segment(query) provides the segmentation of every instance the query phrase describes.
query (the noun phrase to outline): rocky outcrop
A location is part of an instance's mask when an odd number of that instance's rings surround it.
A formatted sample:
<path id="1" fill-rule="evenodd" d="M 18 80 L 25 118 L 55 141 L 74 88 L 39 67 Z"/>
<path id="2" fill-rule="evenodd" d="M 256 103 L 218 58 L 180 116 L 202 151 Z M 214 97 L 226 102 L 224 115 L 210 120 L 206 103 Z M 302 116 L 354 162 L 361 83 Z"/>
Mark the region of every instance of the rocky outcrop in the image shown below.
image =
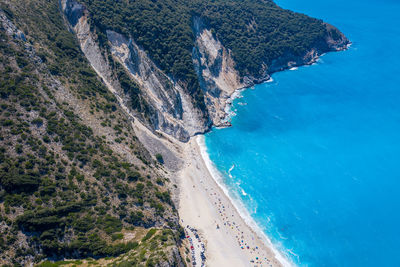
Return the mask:
<path id="1" fill-rule="evenodd" d="M 135 114 L 128 108 L 128 100 L 121 94 L 122 90 L 118 80 L 114 79 L 112 74 L 112 70 L 108 63 L 107 59 L 103 55 L 101 50 L 97 43 L 95 34 L 91 32 L 90 26 L 87 19 L 87 11 L 83 5 L 75 1 L 65 0 L 61 0 L 61 5 L 70 27 L 76 36 L 82 51 L 84 53 L 90 64 L 111 92 L 115 95 L 124 111 L 133 119 Z"/>
<path id="2" fill-rule="evenodd" d="M 176 138 L 182 141 L 186 141 L 195 134 L 207 131 L 207 122 L 203 117 L 202 112 L 193 106 L 191 98 L 188 94 L 179 84 L 175 82 L 157 67 L 154 63 L 140 47 L 133 40 L 113 31 L 107 30 L 107 36 L 111 46 L 111 53 L 129 72 L 134 80 L 140 85 L 142 95 L 153 108 L 155 114 L 152 119 L 152 124 L 154 129 L 159 129 L 163 132 Z"/>
<path id="3" fill-rule="evenodd" d="M 325 22 L 326 30 L 325 42 L 326 44 L 325 50 L 326 49 L 329 51 L 341 51 L 347 49 L 349 44 L 351 43 L 343 33 L 339 31 L 336 27 Z"/>
<path id="4" fill-rule="evenodd" d="M 153 63 L 142 49 L 135 43 L 133 39 L 110 30 L 107 31 L 107 35 L 110 45 L 112 54 L 115 60 L 119 61 L 133 79 L 140 86 L 140 97 L 144 99 L 150 108 L 150 114 L 143 115 L 130 107 L 130 97 L 122 90 L 119 80 L 113 75 L 113 71 L 108 59 L 105 55 L 106 51 L 102 51 L 97 42 L 96 34 L 92 31 L 87 18 L 88 16 L 86 8 L 81 4 L 73 0 L 62 0 L 61 5 L 64 13 L 72 30 L 75 34 L 82 50 L 88 60 L 96 72 L 102 79 L 109 89 L 117 98 L 120 104 L 128 115 L 133 119 L 137 119 L 148 128 L 154 132 L 159 131 L 184 142 L 188 141 L 190 136 L 207 131 L 209 127 L 208 121 L 204 117 L 202 112 L 193 106 L 191 98 L 185 90 L 164 73 Z"/>
<path id="5" fill-rule="evenodd" d="M 226 103 L 235 90 L 246 86 L 240 80 L 239 74 L 234 67 L 235 64 L 231 56 L 231 52 L 226 49 L 219 41 L 214 38 L 210 30 L 205 28 L 200 18 L 194 18 L 194 31 L 196 35 L 195 47 L 193 49 L 193 58 L 194 66 L 199 78 L 201 88 L 205 95 L 205 99 L 208 109 L 210 115 L 214 125 L 219 126 L 227 126 L 227 122 L 225 122 L 226 113 L 225 110 Z"/>
<path id="6" fill-rule="evenodd" d="M 332 51 L 338 51 L 346 49 L 350 42 L 338 29 L 329 24 L 325 23 L 326 29 L 326 33 L 324 37 L 316 42 L 305 54 L 299 56 L 288 52 L 284 55 L 272 61 L 271 65 L 266 63 L 262 64 L 260 73 L 254 76 L 250 75 L 241 77 L 235 68 L 235 64 L 230 51 L 223 46 L 220 41 L 215 38 L 211 32 L 203 22 L 201 18 L 198 17 L 193 20 L 193 27 L 196 37 L 195 46 L 193 50 L 193 58 L 194 66 L 198 75 L 201 87 L 205 95 L 208 110 L 214 125 L 226 127 L 231 125 L 226 119 L 226 105 L 230 103 L 232 94 L 238 89 L 252 86 L 267 81 L 272 73 L 298 66 L 312 64 L 324 53 Z"/>
<path id="7" fill-rule="evenodd" d="M 301 55 L 295 55 L 291 53 L 287 53 L 273 61 L 271 65 L 265 69 L 265 75 L 267 78 L 271 74 L 275 72 L 284 70 L 290 68 L 304 65 L 308 65 L 314 63 L 322 54 L 333 51 L 340 51 L 346 49 L 351 42 L 335 27 L 329 24 L 325 23 L 326 29 L 325 36 L 316 42 L 313 47 L 308 50 L 305 54 Z M 257 83 L 257 78 L 255 78 L 255 83 Z"/>
<path id="8" fill-rule="evenodd" d="M 62 7 L 65 15 L 80 44 L 82 50 L 93 67 L 109 89 L 115 95 L 123 108 L 131 118 L 135 118 L 153 132 L 161 132 L 184 142 L 188 141 L 191 136 L 208 131 L 211 123 L 216 126 L 227 126 L 231 125 L 226 120 L 226 105 L 230 103 L 232 94 L 238 89 L 267 81 L 272 73 L 293 67 L 313 63 L 323 53 L 345 49 L 349 43 L 346 37 L 332 25 L 326 24 L 326 35 L 319 40 L 304 55 L 296 55 L 289 52 L 267 64 L 262 64 L 260 74 L 241 77 L 235 68 L 235 64 L 230 50 L 224 47 L 221 43 L 203 23 L 201 17 L 194 18 L 193 29 L 196 37 L 192 53 L 194 67 L 197 73 L 201 88 L 205 96 L 205 102 L 208 110 L 209 118 L 204 118 L 204 113 L 193 105 L 193 100 L 185 89 L 157 67 L 144 50 L 139 47 L 133 39 L 111 30 L 107 30 L 107 36 L 110 46 L 110 51 L 114 59 L 121 63 L 130 76 L 140 86 L 140 96 L 149 105 L 151 113 L 144 116 L 129 106 L 130 97 L 121 88 L 119 81 L 114 75 L 108 59 L 105 55 L 109 51 L 103 51 L 96 42 L 96 34 L 92 31 L 87 19 L 88 14 L 84 6 L 73 0 L 61 0 Z"/>
<path id="9" fill-rule="evenodd" d="M 177 248 L 175 247 L 168 251 L 168 253 L 163 262 L 159 262 L 155 264 L 155 267 L 168 267 L 172 266 L 181 267 L 187 266 L 183 261 L 182 257 L 181 257 L 179 252 Z"/>

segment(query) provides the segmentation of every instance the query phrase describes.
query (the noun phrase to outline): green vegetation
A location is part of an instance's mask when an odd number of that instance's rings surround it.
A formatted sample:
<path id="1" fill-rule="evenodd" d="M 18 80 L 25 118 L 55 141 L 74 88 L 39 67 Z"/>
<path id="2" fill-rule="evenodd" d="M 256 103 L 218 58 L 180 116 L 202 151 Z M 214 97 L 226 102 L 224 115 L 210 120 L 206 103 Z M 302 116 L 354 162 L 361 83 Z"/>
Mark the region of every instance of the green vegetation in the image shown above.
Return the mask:
<path id="1" fill-rule="evenodd" d="M 82 261 L 59 261 L 57 262 L 45 261 L 35 267 L 57 267 L 72 264 L 82 264 Z"/>
<path id="2" fill-rule="evenodd" d="M 111 29 L 117 32 L 133 37 L 147 52 L 163 71 L 173 76 L 193 97 L 195 103 L 203 110 L 205 110 L 205 106 L 202 92 L 195 72 L 193 66 L 191 53 L 193 46 L 194 35 L 192 29 L 192 18 L 189 7 L 191 5 L 187 1 L 177 0 L 154 1 L 150 0 L 129 1 L 91 0 L 83 0 L 90 12 L 91 24 L 97 29 L 97 33 L 99 37 L 100 44 L 107 45 L 106 30 Z"/>
<path id="3" fill-rule="evenodd" d="M 145 118 L 147 119 L 151 113 L 150 107 L 140 94 L 139 85 L 130 78 L 121 64 L 110 57 L 109 60 L 111 61 L 116 77 L 119 81 L 121 86 L 124 91 L 130 98 L 130 104 L 131 108 L 139 112 L 140 113 L 144 114 Z"/>
<path id="4" fill-rule="evenodd" d="M 270 65 L 272 61 L 286 54 L 292 54 L 296 56 L 302 56 L 311 48 L 317 45 L 317 43 L 323 41 L 326 34 L 326 28 L 322 21 L 304 15 L 280 8 L 276 4 L 271 1 L 266 0 L 262 1 L 246 0 L 237 1 L 233 0 L 228 1 L 218 0 L 216 1 L 198 1 L 195 6 L 195 14 L 204 19 L 206 24 L 223 44 L 232 51 L 236 66 L 241 75 L 250 75 L 257 76 L 262 73 L 263 64 Z"/>
<path id="5" fill-rule="evenodd" d="M 155 155 L 156 159 L 159 163 L 164 164 L 164 160 L 162 155 L 158 153 L 158 154 Z"/>
<path id="6" fill-rule="evenodd" d="M 82 0 L 90 11 L 91 22 L 97 30 L 101 43 L 106 46 L 107 42 L 105 31 L 110 29 L 134 38 L 137 43 L 142 46 L 163 71 L 171 75 L 183 84 L 193 96 L 197 104 L 204 109 L 204 105 L 198 81 L 194 71 L 192 60 L 192 51 L 195 37 L 193 29 L 194 18 L 201 18 L 205 27 L 209 28 L 222 43 L 233 52 L 237 68 L 242 76 L 247 75 L 260 76 L 265 68 L 271 64 L 273 60 L 285 54 L 291 54 L 295 56 L 302 56 L 311 48 L 324 41 L 323 37 L 327 34 L 326 28 L 322 21 L 297 13 L 282 9 L 270 0 L 262 0 L 258 1 L 248 0 L 241 1 L 235 0 L 170 0 L 158 1 L 148 0 L 126 1 L 94 0 Z"/>
<path id="7" fill-rule="evenodd" d="M 144 237 L 143 236 L 142 242 L 144 242 L 151 238 L 156 232 L 156 229 L 150 229 Z"/>
<path id="8" fill-rule="evenodd" d="M 166 229 L 162 230 L 153 228 L 147 232 L 145 236 L 138 242 L 133 241 L 130 243 L 134 244 L 129 251 L 121 254 L 122 255 L 108 257 L 101 259 L 95 259 L 91 258 L 79 260 L 63 261 L 51 262 L 53 261 L 45 261 L 36 266 L 39 267 L 49 267 L 82 265 L 97 266 L 156 266 L 158 263 L 169 262 L 169 266 L 179 266 L 176 255 L 167 249 L 174 246 L 176 236 L 175 236 L 173 231 Z M 138 231 L 136 234 L 141 235 Z"/>
<path id="9" fill-rule="evenodd" d="M 128 242 L 123 241 L 123 231 L 133 231 L 138 227 L 152 228 L 156 223 L 168 225 L 171 230 L 170 246 L 175 246 L 179 239 L 176 213 L 165 185 L 155 182 L 160 177 L 154 173 L 150 154 L 143 148 L 134 135 L 129 122 L 121 111 L 114 97 L 105 87 L 91 68 L 79 49 L 74 37 L 66 28 L 59 9 L 58 1 L 43 1 L 39 0 L 23 1 L 15 0 L 6 5 L 2 1 L 0 8 L 7 10 L 7 17 L 25 32 L 28 42 L 8 35 L 0 22 L 0 218 L 2 225 L 0 232 L 0 257 L 13 266 L 19 266 L 33 255 L 35 263 L 50 257 L 54 259 L 116 256 L 150 245 L 133 240 Z M 119 144 L 125 147 L 132 156 L 127 158 L 120 154 Z M 113 142 L 100 135 L 104 128 L 117 141 Z M 134 84 L 126 80 L 126 90 L 135 91 Z M 41 266 L 59 266 L 63 263 L 44 262 Z M 143 102 L 137 108 L 143 108 Z"/>

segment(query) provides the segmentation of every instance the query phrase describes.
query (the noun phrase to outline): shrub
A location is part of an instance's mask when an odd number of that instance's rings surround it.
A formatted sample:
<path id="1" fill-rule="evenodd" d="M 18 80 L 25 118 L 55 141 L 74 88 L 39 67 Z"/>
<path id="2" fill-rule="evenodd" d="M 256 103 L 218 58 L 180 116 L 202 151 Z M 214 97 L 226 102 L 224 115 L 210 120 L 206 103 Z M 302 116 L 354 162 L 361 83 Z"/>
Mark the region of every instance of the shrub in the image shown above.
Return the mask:
<path id="1" fill-rule="evenodd" d="M 158 154 L 155 155 L 156 158 L 159 163 L 164 164 L 164 160 L 162 155 L 158 153 Z"/>
<path id="2" fill-rule="evenodd" d="M 156 233 L 157 229 L 153 228 L 151 229 L 150 229 L 142 239 L 141 241 L 144 242 L 148 240 Z"/>
<path id="3" fill-rule="evenodd" d="M 37 118 L 31 121 L 32 125 L 36 125 L 37 127 L 41 127 L 39 126 L 43 125 L 43 120 L 41 118 Z"/>
<path id="4" fill-rule="evenodd" d="M 121 233 L 114 233 L 112 236 L 112 241 L 121 240 L 122 240 L 124 235 Z"/>
<path id="5" fill-rule="evenodd" d="M 23 152 L 22 145 L 21 144 L 17 144 L 15 147 L 15 151 L 19 154 L 21 154 Z"/>
<path id="6" fill-rule="evenodd" d="M 107 215 L 103 217 L 105 218 L 101 218 L 98 220 L 98 224 L 101 225 L 102 225 L 103 230 L 108 234 L 110 234 L 121 231 L 122 229 L 122 224 L 119 218 L 113 217 L 109 215 Z"/>
<path id="7" fill-rule="evenodd" d="M 144 216 L 142 212 L 140 211 L 136 211 L 138 212 L 132 212 L 130 216 L 130 223 L 134 225 L 142 225 Z"/>

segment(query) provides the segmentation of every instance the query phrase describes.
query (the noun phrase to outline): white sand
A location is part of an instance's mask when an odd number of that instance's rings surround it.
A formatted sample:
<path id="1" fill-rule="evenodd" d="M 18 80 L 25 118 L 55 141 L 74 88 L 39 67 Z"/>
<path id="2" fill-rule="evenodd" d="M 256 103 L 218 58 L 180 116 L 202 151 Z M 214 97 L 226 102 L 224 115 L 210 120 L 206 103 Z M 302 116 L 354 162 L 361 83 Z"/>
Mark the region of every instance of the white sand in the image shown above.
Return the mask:
<path id="1" fill-rule="evenodd" d="M 284 260 L 272 247 L 269 242 L 262 237 L 260 237 L 246 224 L 244 220 L 228 198 L 217 184 L 210 173 L 204 160 L 201 155 L 200 148 L 195 139 L 200 137 L 194 137 L 184 147 L 183 158 L 186 160 L 185 165 L 179 174 L 180 186 L 180 197 L 179 212 L 182 224 L 187 232 L 189 233 L 187 225 L 198 230 L 201 241 L 205 243 L 206 251 L 206 265 L 220 267 L 227 266 L 231 267 L 236 266 L 278 266 L 287 265 Z M 194 249 L 197 266 L 201 266 L 201 261 L 198 256 L 200 252 L 195 250 L 199 250 L 198 245 L 194 245 Z"/>

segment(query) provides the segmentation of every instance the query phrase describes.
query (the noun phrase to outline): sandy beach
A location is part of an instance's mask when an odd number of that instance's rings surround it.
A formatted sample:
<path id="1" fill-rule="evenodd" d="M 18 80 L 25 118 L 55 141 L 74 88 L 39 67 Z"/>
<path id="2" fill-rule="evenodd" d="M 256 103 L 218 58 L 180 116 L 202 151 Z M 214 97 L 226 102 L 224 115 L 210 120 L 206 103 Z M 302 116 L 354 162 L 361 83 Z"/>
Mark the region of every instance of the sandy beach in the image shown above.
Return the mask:
<path id="1" fill-rule="evenodd" d="M 179 211 L 181 222 L 192 244 L 192 259 L 196 261 L 196 266 L 283 266 L 288 264 L 285 261 L 266 239 L 257 235 L 253 229 L 247 225 L 245 221 L 240 215 L 238 211 L 213 178 L 202 155 L 199 143 L 204 137 L 198 136 L 192 138 L 184 147 L 184 154 L 185 164 L 179 174 L 180 188 L 180 198 Z M 200 257 L 203 251 L 205 259 Z M 204 245 L 206 253 L 202 247 Z"/>

